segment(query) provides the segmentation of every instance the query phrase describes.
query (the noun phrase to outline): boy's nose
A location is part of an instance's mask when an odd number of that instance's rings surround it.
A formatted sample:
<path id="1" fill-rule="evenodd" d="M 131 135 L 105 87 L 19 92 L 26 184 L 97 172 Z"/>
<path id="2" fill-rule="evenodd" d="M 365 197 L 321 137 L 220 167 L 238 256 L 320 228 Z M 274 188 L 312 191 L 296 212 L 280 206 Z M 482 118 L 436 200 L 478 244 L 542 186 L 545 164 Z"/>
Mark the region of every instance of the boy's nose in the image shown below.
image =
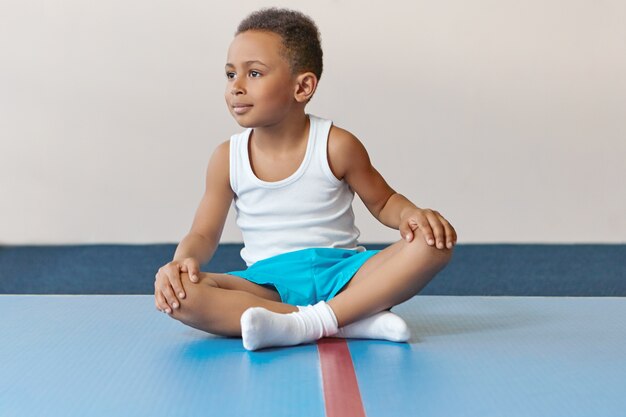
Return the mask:
<path id="1" fill-rule="evenodd" d="M 242 84 L 240 82 L 236 82 L 232 84 L 231 94 L 236 95 L 244 92 L 245 91 Z"/>

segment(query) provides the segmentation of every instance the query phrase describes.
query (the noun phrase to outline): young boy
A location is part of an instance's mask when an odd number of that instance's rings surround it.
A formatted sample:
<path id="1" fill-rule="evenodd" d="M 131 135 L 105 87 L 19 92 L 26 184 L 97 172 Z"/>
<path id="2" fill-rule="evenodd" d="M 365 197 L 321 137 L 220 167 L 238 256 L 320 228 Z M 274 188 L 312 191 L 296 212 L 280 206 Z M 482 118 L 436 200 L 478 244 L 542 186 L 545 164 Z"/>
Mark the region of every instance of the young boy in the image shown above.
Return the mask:
<path id="1" fill-rule="evenodd" d="M 457 237 L 454 228 L 437 211 L 419 208 L 391 188 L 371 164 L 365 148 L 355 136 L 324 119 L 305 113 L 305 106 L 314 94 L 322 72 L 322 53 L 318 29 L 312 20 L 299 12 L 283 9 L 264 9 L 249 15 L 240 25 L 228 51 L 225 99 L 232 116 L 246 130 L 219 145 L 210 158 L 206 176 L 206 189 L 189 232 L 177 247 L 173 260 L 159 269 L 155 281 L 155 303 L 157 308 L 189 326 L 216 334 L 242 337 L 244 346 L 248 350 L 308 343 L 325 336 L 375 338 L 406 342 L 410 336 L 406 323 L 388 309 L 414 296 L 449 262 Z M 233 201 L 244 240 L 242 256 L 249 268 L 224 274 L 199 272 L 199 265 L 211 259 L 219 242 L 229 207 Z M 383 225 L 400 230 L 402 239 L 380 251 L 366 250 L 357 243 L 358 234 L 351 205 L 355 191 L 371 212 Z"/>

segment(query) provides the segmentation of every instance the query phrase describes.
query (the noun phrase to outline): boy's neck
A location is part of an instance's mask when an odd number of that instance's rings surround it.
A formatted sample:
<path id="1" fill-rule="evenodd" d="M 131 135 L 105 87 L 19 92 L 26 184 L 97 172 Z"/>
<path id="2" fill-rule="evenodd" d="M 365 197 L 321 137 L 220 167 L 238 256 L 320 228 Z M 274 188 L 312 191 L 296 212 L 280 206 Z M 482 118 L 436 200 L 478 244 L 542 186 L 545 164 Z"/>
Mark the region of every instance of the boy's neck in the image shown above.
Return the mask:
<path id="1" fill-rule="evenodd" d="M 254 146 L 265 151 L 280 152 L 287 152 L 299 146 L 302 142 L 307 140 L 309 129 L 309 117 L 302 111 L 289 115 L 277 124 L 270 126 L 256 127 L 251 131 L 250 141 L 253 137 Z"/>

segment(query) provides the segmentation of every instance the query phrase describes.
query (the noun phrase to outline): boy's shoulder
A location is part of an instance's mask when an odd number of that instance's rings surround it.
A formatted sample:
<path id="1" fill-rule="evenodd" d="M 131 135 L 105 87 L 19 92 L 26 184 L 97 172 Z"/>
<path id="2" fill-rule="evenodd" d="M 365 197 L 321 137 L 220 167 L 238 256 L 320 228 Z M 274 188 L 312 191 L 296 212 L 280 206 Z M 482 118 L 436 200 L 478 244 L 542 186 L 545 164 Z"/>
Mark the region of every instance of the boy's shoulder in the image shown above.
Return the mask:
<path id="1" fill-rule="evenodd" d="M 360 140 L 353 134 L 347 130 L 333 124 L 329 133 L 327 150 L 329 162 L 331 169 L 337 178 L 341 180 L 349 169 L 356 164 L 369 163 L 369 158 L 366 149 Z"/>
<path id="2" fill-rule="evenodd" d="M 230 164 L 230 140 L 226 140 L 217 145 L 214 149 L 209 160 L 209 168 L 213 173 L 218 172 L 229 174 Z"/>
<path id="3" fill-rule="evenodd" d="M 227 160 L 225 161 L 229 160 L 230 150 L 230 139 L 229 139 L 218 144 L 214 149 L 212 155 L 212 159 Z"/>
<path id="4" fill-rule="evenodd" d="M 348 151 L 353 149 L 351 148 L 362 146 L 362 144 L 358 138 L 353 134 L 347 130 L 337 126 L 334 124 L 330 127 L 328 142 L 329 152 L 331 147 L 337 151 Z"/>

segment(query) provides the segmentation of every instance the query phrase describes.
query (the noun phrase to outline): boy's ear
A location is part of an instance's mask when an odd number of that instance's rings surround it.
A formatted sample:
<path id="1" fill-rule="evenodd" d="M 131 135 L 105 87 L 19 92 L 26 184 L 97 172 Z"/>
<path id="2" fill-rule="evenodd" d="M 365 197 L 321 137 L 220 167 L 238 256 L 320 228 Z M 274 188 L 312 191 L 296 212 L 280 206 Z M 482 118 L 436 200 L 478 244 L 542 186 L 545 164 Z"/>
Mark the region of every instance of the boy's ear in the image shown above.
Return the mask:
<path id="1" fill-rule="evenodd" d="M 313 95 L 316 90 L 318 82 L 317 76 L 311 72 L 304 72 L 306 73 L 299 74 L 296 79 L 296 86 L 294 94 L 294 98 L 299 102 L 305 103 L 309 101 Z"/>

